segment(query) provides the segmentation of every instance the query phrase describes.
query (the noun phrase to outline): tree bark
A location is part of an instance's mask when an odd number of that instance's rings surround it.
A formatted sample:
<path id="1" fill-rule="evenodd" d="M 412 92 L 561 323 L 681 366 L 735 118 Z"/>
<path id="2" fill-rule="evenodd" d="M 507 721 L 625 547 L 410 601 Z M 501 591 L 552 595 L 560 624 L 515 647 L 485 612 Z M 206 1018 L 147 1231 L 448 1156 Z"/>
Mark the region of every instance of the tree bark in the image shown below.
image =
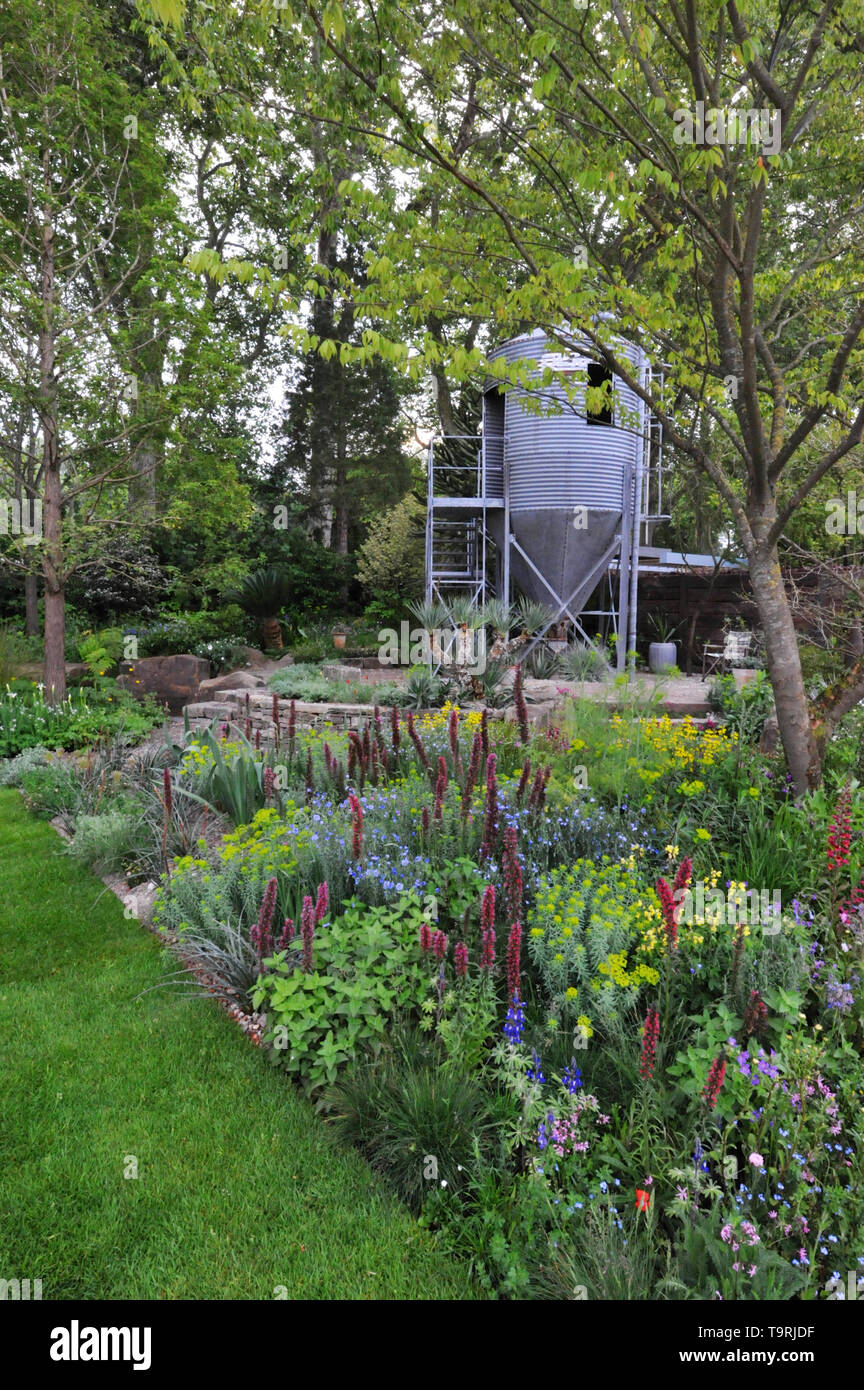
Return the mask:
<path id="1" fill-rule="evenodd" d="M 42 435 L 42 457 L 44 500 L 44 533 L 45 545 L 43 558 L 45 617 L 44 650 L 44 682 L 49 703 L 58 703 L 66 697 L 65 660 L 65 582 L 62 545 L 62 507 L 57 410 L 56 355 L 55 333 L 54 232 L 50 203 L 47 196 L 41 238 L 41 300 L 42 318 L 39 334 L 40 397 L 39 412 Z M 50 155 L 46 152 L 44 162 L 46 194 L 50 195 Z"/>
<path id="2" fill-rule="evenodd" d="M 750 554 L 750 578 L 765 636 L 767 666 L 773 689 L 778 725 L 789 772 L 798 796 L 819 783 L 821 776 L 817 745 L 809 715 L 808 701 L 801 666 L 797 635 L 782 577 L 776 545 L 759 546 Z"/>
<path id="3" fill-rule="evenodd" d="M 37 577 L 35 573 L 27 573 L 25 577 L 25 636 L 39 636 L 39 611 L 38 607 L 39 597 Z"/>

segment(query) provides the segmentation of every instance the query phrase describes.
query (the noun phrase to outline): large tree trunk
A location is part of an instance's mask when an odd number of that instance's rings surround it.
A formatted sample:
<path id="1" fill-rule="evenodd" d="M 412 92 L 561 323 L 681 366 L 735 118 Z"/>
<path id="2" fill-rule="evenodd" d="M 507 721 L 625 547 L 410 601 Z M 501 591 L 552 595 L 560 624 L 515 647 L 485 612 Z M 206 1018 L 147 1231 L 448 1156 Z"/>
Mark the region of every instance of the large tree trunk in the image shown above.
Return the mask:
<path id="1" fill-rule="evenodd" d="M 134 448 L 131 459 L 131 467 L 134 475 L 129 485 L 129 496 L 130 510 L 137 519 L 148 520 L 154 518 L 156 507 L 156 477 L 160 456 L 158 448 L 151 439 Z"/>
<path id="2" fill-rule="evenodd" d="M 39 598 L 37 574 L 29 572 L 25 577 L 25 635 L 30 636 L 39 636 L 39 610 L 38 606 Z"/>
<path id="3" fill-rule="evenodd" d="M 39 336 L 40 399 L 39 412 L 42 435 L 42 456 L 44 499 L 43 521 L 45 545 L 43 557 L 45 616 L 44 648 L 45 652 L 44 679 L 47 699 L 51 704 L 61 702 L 66 696 L 65 663 L 65 582 L 62 546 L 62 506 L 57 413 L 57 394 L 55 348 L 54 228 L 49 203 L 46 198 L 41 244 L 41 279 L 42 319 Z M 46 190 L 50 190 L 50 153 L 44 155 Z"/>
<path id="4" fill-rule="evenodd" d="M 811 786 L 819 785 L 821 774 L 817 745 L 810 719 L 808 702 L 801 666 L 797 635 L 782 577 L 776 545 L 758 545 L 749 558 L 750 579 L 765 636 L 767 666 L 773 689 L 779 731 L 789 771 L 797 794 L 801 795 Z"/>

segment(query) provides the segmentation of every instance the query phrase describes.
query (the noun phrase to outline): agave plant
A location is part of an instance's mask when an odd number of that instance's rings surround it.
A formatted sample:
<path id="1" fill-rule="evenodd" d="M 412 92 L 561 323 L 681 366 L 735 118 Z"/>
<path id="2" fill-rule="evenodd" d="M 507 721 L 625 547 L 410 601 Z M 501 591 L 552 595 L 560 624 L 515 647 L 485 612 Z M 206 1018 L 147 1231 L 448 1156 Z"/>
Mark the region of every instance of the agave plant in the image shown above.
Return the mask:
<path id="1" fill-rule="evenodd" d="M 442 680 L 421 668 L 415 668 L 410 671 L 406 683 L 406 691 L 410 706 L 416 709 L 431 708 L 441 703 L 444 686 Z"/>
<path id="2" fill-rule="evenodd" d="M 540 642 L 527 657 L 526 664 L 529 673 L 533 678 L 543 680 L 553 679 L 559 672 L 560 666 L 558 654 Z"/>
<path id="3" fill-rule="evenodd" d="M 268 649 L 281 649 L 283 645 L 281 628 L 277 618 L 291 598 L 291 583 L 287 574 L 276 565 L 256 570 L 246 577 L 242 584 L 226 596 L 229 602 L 237 603 L 248 613 L 259 620 L 263 644 Z"/>
<path id="4" fill-rule="evenodd" d="M 509 665 L 505 659 L 487 661 L 484 671 L 471 677 L 475 696 L 491 708 L 500 708 L 509 703 L 512 696 L 510 685 L 506 681 Z"/>
<path id="5" fill-rule="evenodd" d="M 531 635 L 543 629 L 556 620 L 557 615 L 555 610 L 546 604 L 529 600 L 523 597 L 519 601 L 517 612 L 517 621 L 524 635 Z"/>

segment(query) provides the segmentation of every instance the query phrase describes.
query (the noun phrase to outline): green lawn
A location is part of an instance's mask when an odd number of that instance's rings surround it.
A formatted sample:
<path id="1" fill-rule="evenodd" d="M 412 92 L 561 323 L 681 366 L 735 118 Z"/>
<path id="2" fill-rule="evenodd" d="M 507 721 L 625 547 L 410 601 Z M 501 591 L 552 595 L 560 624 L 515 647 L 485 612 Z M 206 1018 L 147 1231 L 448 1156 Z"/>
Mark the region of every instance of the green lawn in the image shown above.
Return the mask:
<path id="1" fill-rule="evenodd" d="M 289 1299 L 465 1299 L 479 1296 L 456 1264 L 437 1251 L 356 1154 L 337 1147 L 313 1110 L 248 1042 L 220 1008 L 209 1000 L 178 999 L 165 989 L 137 997 L 166 973 L 159 941 L 125 918 L 116 897 L 66 856 L 53 829 L 26 814 L 18 792 L 0 789 L 0 1278 L 43 1279 L 43 1299 L 272 1299 L 277 1286 L 286 1286 Z M 128 1154 L 137 1157 L 139 1178 L 124 1178 Z"/>

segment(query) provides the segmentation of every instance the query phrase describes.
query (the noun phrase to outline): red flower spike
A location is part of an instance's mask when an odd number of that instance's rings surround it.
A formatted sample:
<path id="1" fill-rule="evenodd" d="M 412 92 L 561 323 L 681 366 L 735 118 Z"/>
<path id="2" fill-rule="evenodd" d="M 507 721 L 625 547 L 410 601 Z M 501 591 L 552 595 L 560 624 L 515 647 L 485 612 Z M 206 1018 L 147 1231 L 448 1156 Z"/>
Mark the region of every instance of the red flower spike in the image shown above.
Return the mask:
<path id="1" fill-rule="evenodd" d="M 649 1009 L 643 1028 L 642 1052 L 640 1062 L 640 1074 L 645 1080 L 652 1077 L 656 1059 L 656 1049 L 659 1036 L 659 1012 L 655 1009 Z"/>
<path id="2" fill-rule="evenodd" d="M 715 1107 L 724 1081 L 726 1069 L 726 1060 L 718 1056 L 711 1064 L 702 1094 L 703 1098 L 711 1109 Z"/>

